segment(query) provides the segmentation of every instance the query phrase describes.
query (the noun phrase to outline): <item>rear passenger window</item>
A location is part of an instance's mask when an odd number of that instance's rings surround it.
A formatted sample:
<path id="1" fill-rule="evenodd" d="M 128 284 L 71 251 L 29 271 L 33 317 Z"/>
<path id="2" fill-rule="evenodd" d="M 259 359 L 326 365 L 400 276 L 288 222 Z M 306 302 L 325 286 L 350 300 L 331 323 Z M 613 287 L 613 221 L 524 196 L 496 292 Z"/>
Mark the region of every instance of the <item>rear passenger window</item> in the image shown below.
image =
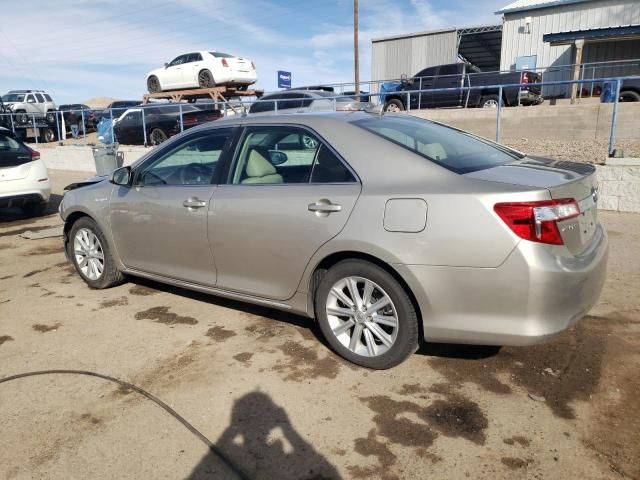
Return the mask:
<path id="1" fill-rule="evenodd" d="M 440 76 L 449 75 L 455 75 L 459 73 L 459 67 L 455 64 L 449 64 L 451 65 L 446 65 L 440 66 L 439 73 Z"/>
<path id="2" fill-rule="evenodd" d="M 356 182 L 353 175 L 344 164 L 329 148 L 322 144 L 316 158 L 311 177 L 311 183 L 335 183 Z"/>
<path id="3" fill-rule="evenodd" d="M 34 95 L 36 95 L 37 101 L 39 103 L 43 103 L 45 102 L 44 97 L 40 94 L 38 93 Z"/>
<path id="4" fill-rule="evenodd" d="M 26 98 L 26 102 L 29 103 L 36 103 L 36 100 L 34 96 L 32 95 L 28 95 Z"/>
<path id="5" fill-rule="evenodd" d="M 298 127 L 286 127 L 248 127 L 245 131 L 235 162 L 230 183 L 246 185 L 308 183 L 313 165 L 320 146 L 320 141 L 310 133 Z"/>

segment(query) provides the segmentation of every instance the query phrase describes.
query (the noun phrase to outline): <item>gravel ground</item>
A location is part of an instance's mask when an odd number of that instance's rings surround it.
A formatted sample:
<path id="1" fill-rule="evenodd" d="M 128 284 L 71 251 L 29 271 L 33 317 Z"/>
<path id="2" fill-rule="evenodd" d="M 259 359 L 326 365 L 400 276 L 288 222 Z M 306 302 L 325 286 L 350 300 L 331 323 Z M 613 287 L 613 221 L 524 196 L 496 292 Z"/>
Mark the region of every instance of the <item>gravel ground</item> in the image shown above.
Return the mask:
<path id="1" fill-rule="evenodd" d="M 530 140 L 526 138 L 517 139 L 509 138 L 503 138 L 500 142 L 506 145 L 528 154 L 533 155 L 543 156 L 555 159 L 589 162 L 590 163 L 603 163 L 608 156 L 608 140 L 579 140 L 570 141 L 548 140 Z M 640 140 L 618 140 L 615 144 L 617 149 L 622 149 L 626 157 L 640 157 Z"/>
<path id="2" fill-rule="evenodd" d="M 159 478 L 222 479 L 240 478 L 231 471 L 239 468 L 247 478 L 282 479 L 553 479 L 558 478 L 591 480 L 640 478 L 640 258 L 635 247 L 640 243 L 640 215 L 600 212 L 611 242 L 608 278 L 599 303 L 580 323 L 548 344 L 524 348 L 492 348 L 428 344 L 397 368 L 384 372 L 370 371 L 345 363 L 326 348 L 311 320 L 139 280 L 108 290 L 89 290 L 63 256 L 60 237 L 26 241 L 18 235 L 27 230 L 41 231 L 60 222 L 54 211 L 63 185 L 82 178 L 83 174 L 51 171 L 55 195 L 48 216 L 26 219 L 17 212 L 3 212 L 0 217 L 0 378 L 21 372 L 55 368 L 84 369 L 109 374 L 141 386 L 174 408 L 216 444 L 211 450 L 159 407 L 134 392 L 91 377 L 57 376 L 28 378 L 0 385 L 0 479 Z M 223 454 L 234 467 L 225 467 L 216 452 Z"/>

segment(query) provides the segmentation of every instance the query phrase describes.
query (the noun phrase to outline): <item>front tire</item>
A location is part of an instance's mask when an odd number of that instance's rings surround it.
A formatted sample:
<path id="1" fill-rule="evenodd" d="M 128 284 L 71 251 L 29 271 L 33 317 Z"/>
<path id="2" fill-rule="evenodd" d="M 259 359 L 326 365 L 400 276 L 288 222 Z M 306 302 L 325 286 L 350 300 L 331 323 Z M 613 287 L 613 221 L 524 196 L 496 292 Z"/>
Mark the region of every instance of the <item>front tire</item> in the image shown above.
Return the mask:
<path id="1" fill-rule="evenodd" d="M 331 267 L 321 280 L 315 295 L 315 312 L 321 330 L 325 338 L 335 352 L 351 362 L 371 369 L 388 369 L 401 363 L 409 356 L 416 351 L 419 345 L 419 334 L 417 314 L 412 302 L 407 293 L 397 280 L 389 272 L 374 264 L 360 260 L 345 260 Z"/>
<path id="2" fill-rule="evenodd" d="M 162 143 L 168 139 L 168 137 L 164 131 L 162 129 L 158 128 L 153 128 L 155 129 L 152 129 L 149 135 L 151 143 L 151 145 L 158 145 Z"/>
<path id="3" fill-rule="evenodd" d="M 394 112 L 399 112 L 404 111 L 404 106 L 402 102 L 400 100 L 396 99 L 392 99 L 388 101 L 387 101 L 384 106 L 384 111 L 393 113 Z"/>
<path id="4" fill-rule="evenodd" d="M 51 111 L 47 111 L 45 118 L 46 123 L 51 124 L 55 123 L 56 119 L 56 115 L 55 112 Z"/>
<path id="5" fill-rule="evenodd" d="M 198 75 L 198 84 L 200 88 L 210 88 L 215 87 L 215 82 L 213 76 L 209 70 L 201 70 Z"/>
<path id="6" fill-rule="evenodd" d="M 69 239 L 66 247 L 68 256 L 72 261 L 78 273 L 89 287 L 95 289 L 105 289 L 124 283 L 124 275 L 118 269 L 110 248 L 103 233 L 94 221 L 88 217 L 82 217 L 73 224 L 69 234 Z"/>

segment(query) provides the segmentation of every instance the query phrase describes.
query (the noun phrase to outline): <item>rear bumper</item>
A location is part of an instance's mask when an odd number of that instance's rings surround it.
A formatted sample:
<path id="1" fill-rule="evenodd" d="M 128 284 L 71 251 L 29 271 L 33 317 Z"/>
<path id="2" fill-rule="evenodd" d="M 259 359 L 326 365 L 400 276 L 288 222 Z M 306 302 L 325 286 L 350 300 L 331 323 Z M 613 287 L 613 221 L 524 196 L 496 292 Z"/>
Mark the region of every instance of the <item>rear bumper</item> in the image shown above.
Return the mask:
<path id="1" fill-rule="evenodd" d="M 521 90 L 519 93 L 519 97 L 520 103 L 527 104 L 540 104 L 544 102 L 544 98 L 541 94 L 536 94 L 527 90 Z"/>
<path id="2" fill-rule="evenodd" d="M 218 84 L 234 84 L 251 85 L 257 81 L 257 76 L 255 71 L 246 72 L 236 71 L 229 71 L 231 72 L 226 72 L 221 75 L 216 76 L 215 81 Z"/>
<path id="3" fill-rule="evenodd" d="M 44 191 L 39 191 L 37 192 L 25 193 L 6 195 L 0 195 L 0 208 L 5 208 L 20 207 L 31 204 L 35 204 L 47 202 L 49 200 L 50 192 Z"/>
<path id="4" fill-rule="evenodd" d="M 499 268 L 465 268 L 404 265 L 394 265 L 408 283 L 418 301 L 423 319 L 424 335 L 426 341 L 494 345 L 529 345 L 542 342 L 562 332 L 587 313 L 597 301 L 605 281 L 608 252 L 608 239 L 604 230 L 600 225 L 590 247 L 579 256 L 559 255 L 559 250 L 566 247 L 540 245 L 522 240 Z"/>

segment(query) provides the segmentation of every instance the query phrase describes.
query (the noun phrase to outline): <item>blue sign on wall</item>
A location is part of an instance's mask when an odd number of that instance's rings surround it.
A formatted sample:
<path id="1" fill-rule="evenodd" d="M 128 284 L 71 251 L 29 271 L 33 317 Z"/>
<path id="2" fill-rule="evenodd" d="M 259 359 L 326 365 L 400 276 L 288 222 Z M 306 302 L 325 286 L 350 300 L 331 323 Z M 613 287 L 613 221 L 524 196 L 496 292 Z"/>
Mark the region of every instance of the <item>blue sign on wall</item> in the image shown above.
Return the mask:
<path id="1" fill-rule="evenodd" d="M 282 71 L 278 71 L 277 74 L 278 78 L 277 80 L 278 84 L 278 88 L 291 88 L 292 75 L 291 72 Z"/>

